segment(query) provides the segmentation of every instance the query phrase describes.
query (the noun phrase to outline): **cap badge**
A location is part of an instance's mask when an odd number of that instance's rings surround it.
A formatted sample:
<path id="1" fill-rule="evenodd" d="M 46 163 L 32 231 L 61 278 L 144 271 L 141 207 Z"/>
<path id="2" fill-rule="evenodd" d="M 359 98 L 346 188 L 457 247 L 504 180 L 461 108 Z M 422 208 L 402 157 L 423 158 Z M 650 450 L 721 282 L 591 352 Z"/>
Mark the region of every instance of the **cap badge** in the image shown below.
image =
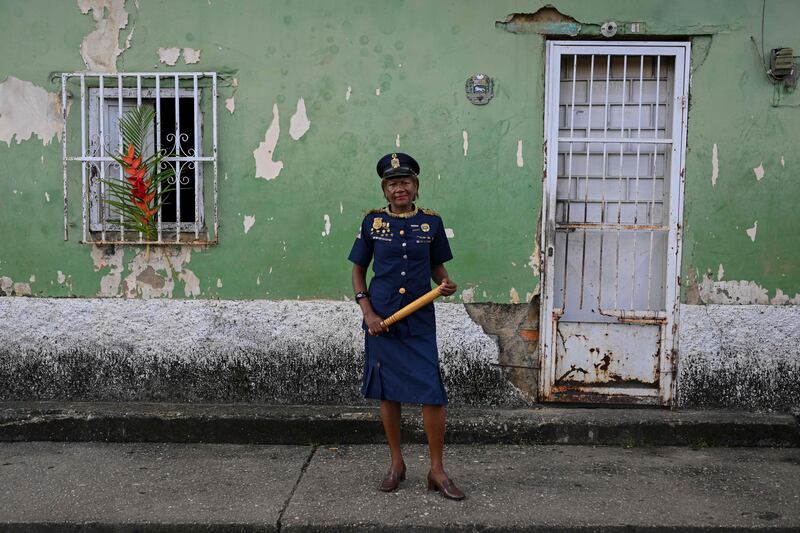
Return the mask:
<path id="1" fill-rule="evenodd" d="M 392 154 L 391 162 L 391 166 L 394 170 L 395 169 L 400 167 L 400 162 L 398 158 L 396 152 Z"/>
<path id="2" fill-rule="evenodd" d="M 426 223 L 422 223 L 420 227 L 421 228 L 423 232 L 428 232 L 430 229 L 430 225 Z"/>

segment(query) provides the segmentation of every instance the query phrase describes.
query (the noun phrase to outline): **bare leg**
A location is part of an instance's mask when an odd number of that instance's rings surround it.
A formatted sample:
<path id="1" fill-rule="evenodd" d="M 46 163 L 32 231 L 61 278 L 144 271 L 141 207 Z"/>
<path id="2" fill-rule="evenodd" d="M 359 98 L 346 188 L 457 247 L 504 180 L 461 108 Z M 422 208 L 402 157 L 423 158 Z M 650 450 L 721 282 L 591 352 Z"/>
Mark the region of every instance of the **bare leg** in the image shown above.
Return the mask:
<path id="1" fill-rule="evenodd" d="M 424 429 L 427 435 L 429 451 L 431 463 L 431 474 L 436 480 L 440 482 L 444 481 L 447 477 L 443 467 L 443 453 L 446 411 L 445 407 L 440 405 L 422 405 Z"/>
<path id="2" fill-rule="evenodd" d="M 395 401 L 381 400 L 380 407 L 381 415 L 388 444 L 390 448 L 391 458 L 391 470 L 397 472 L 404 470 L 405 464 L 402 456 L 401 445 L 401 404 Z"/>

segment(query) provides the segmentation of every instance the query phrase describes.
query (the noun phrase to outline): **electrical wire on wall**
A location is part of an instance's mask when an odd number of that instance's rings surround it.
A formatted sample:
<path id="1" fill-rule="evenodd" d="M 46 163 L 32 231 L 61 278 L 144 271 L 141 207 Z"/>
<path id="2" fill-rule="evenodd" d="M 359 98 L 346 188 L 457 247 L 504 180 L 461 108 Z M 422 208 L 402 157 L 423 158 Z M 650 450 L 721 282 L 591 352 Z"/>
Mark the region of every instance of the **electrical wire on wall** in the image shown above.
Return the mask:
<path id="1" fill-rule="evenodd" d="M 780 104 L 781 95 L 785 93 L 793 93 L 797 80 L 797 67 L 794 60 L 799 57 L 792 55 L 793 49 L 784 47 L 772 49 L 770 57 L 770 66 L 768 67 L 765 60 L 766 54 L 764 48 L 765 30 L 766 0 L 762 0 L 761 34 L 760 43 L 760 48 L 753 35 L 750 36 L 756 55 L 758 56 L 765 74 L 773 86 L 773 94 L 771 101 L 771 107 L 800 107 L 800 104 Z"/>

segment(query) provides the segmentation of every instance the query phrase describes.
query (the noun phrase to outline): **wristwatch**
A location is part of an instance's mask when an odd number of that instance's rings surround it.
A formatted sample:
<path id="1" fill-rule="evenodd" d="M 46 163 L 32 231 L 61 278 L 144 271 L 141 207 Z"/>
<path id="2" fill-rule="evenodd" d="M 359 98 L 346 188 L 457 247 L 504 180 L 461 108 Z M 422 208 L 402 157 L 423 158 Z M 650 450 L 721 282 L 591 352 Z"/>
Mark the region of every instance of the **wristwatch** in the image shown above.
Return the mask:
<path id="1" fill-rule="evenodd" d="M 355 294 L 355 300 L 357 304 L 362 298 L 369 298 L 369 293 L 365 291 L 361 291 Z"/>

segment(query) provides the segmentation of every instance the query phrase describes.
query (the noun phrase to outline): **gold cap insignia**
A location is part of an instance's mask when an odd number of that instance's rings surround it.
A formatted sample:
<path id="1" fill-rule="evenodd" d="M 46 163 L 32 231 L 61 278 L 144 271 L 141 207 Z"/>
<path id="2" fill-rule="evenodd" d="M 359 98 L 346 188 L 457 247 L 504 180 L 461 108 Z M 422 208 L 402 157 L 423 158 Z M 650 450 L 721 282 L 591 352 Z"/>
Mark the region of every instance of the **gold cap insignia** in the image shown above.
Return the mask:
<path id="1" fill-rule="evenodd" d="M 430 229 L 430 225 L 426 223 L 422 223 L 420 227 L 421 228 L 423 232 L 428 232 Z"/>
<path id="2" fill-rule="evenodd" d="M 400 167 L 400 163 L 396 153 L 392 154 L 391 162 L 391 166 L 394 170 L 395 169 Z"/>
<path id="3" fill-rule="evenodd" d="M 382 218 L 381 217 L 377 217 L 373 219 L 373 223 L 372 225 L 373 229 L 377 230 L 382 228 L 383 224 Z"/>

